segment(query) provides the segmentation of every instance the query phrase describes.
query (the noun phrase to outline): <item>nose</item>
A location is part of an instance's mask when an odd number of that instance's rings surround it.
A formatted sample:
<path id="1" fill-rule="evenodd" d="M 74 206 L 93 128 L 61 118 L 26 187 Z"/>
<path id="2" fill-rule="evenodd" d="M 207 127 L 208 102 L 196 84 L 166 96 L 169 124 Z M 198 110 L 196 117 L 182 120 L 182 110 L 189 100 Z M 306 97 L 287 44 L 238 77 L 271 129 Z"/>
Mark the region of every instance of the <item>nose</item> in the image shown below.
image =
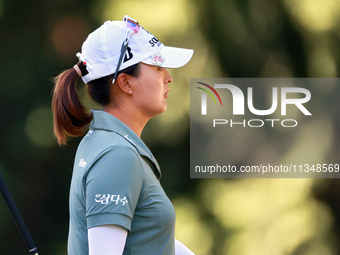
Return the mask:
<path id="1" fill-rule="evenodd" d="M 172 76 L 171 76 L 166 68 L 164 68 L 165 72 L 165 83 L 168 84 L 166 83 L 171 83 L 173 80 Z"/>

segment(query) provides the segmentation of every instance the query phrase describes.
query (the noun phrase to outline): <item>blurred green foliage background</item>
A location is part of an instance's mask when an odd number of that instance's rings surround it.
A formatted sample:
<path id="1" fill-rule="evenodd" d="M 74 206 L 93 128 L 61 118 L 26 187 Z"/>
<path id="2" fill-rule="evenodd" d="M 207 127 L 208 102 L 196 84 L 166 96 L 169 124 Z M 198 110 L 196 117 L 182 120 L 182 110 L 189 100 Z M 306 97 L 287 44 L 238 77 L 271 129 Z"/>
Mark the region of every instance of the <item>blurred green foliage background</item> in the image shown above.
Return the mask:
<path id="1" fill-rule="evenodd" d="M 68 223 L 68 194 L 74 155 L 79 139 L 72 139 L 67 146 L 60 148 L 53 136 L 52 127 L 51 100 L 52 80 L 58 73 L 73 66 L 77 61 L 75 55 L 88 34 L 107 20 L 121 20 L 126 13 L 135 19 L 167 45 L 194 49 L 195 53 L 190 63 L 181 69 L 170 71 L 174 78 L 170 91 L 167 111 L 149 122 L 143 134 L 143 138 L 159 161 L 163 172 L 162 183 L 177 212 L 176 237 L 199 255 L 217 254 L 258 255 L 331 255 L 340 254 L 340 181 L 336 179 L 199 179 L 189 179 L 189 89 L 190 77 L 338 77 L 340 70 L 339 48 L 340 32 L 340 0 L 171 0 L 127 0 L 123 1 L 107 0 L 56 0 L 52 1 L 34 0 L 0 0 L 0 107 L 2 119 L 0 126 L 0 170 L 10 188 L 41 254 L 58 255 L 66 254 Z M 0 241 L 1 253 L 12 254 L 29 254 L 4 202 L 0 198 Z M 340 141 L 340 123 L 331 122 L 332 140 Z M 79 82 L 79 90 L 88 108 L 97 107 L 87 99 L 83 84 Z M 339 94 L 339 88 L 332 88 L 335 99 Z M 338 107 L 334 105 L 333 110 L 340 113 Z"/>

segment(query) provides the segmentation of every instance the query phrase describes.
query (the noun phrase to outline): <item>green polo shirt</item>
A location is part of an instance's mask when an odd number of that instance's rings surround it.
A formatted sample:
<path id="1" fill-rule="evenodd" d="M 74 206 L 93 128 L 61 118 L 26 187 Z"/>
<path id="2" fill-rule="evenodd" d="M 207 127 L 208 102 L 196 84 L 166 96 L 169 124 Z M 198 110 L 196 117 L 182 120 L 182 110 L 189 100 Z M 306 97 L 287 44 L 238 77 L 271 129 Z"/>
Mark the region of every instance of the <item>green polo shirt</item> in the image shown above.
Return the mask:
<path id="1" fill-rule="evenodd" d="M 68 255 L 88 255 L 88 242 L 87 229 L 92 227 L 110 224 L 121 226 L 128 230 L 128 234 L 123 255 L 142 255 L 174 255 L 174 239 L 175 211 L 170 201 L 164 192 L 159 181 L 161 174 L 159 166 L 153 155 L 144 143 L 129 127 L 113 116 L 103 111 L 93 110 L 93 120 L 90 126 L 90 130 L 80 143 L 76 154 L 70 191 L 70 216 L 68 250 Z"/>

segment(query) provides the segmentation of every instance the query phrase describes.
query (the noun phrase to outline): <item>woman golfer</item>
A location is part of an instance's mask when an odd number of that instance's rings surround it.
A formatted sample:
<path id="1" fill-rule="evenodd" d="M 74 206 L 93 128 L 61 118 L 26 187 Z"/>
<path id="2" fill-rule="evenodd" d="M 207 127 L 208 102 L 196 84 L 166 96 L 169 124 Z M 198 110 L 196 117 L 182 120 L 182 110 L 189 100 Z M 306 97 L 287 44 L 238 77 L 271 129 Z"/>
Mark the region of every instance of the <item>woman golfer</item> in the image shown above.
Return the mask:
<path id="1" fill-rule="evenodd" d="M 186 64 L 192 58 L 193 50 L 184 49 L 164 46 L 156 37 L 147 31 L 134 20 L 125 15 L 123 21 L 108 21 L 89 35 L 82 46 L 82 52 L 77 54 L 79 61 L 74 67 L 61 73 L 56 79 L 52 105 L 54 116 L 54 128 L 59 144 L 65 144 L 68 136 L 81 136 L 87 124 L 91 123 L 89 130 L 80 143 L 76 154 L 70 192 L 70 216 L 68 246 L 68 255 L 106 255 L 110 254 L 153 255 L 193 254 L 189 249 L 175 239 L 174 233 L 175 219 L 175 212 L 172 204 L 164 192 L 159 181 L 161 173 L 158 163 L 140 137 L 145 125 L 150 119 L 166 110 L 169 84 L 173 80 L 166 68 L 177 68 Z M 103 110 L 94 110 L 87 112 L 76 93 L 76 83 L 78 76 L 82 78 L 92 99 L 103 106 Z"/>

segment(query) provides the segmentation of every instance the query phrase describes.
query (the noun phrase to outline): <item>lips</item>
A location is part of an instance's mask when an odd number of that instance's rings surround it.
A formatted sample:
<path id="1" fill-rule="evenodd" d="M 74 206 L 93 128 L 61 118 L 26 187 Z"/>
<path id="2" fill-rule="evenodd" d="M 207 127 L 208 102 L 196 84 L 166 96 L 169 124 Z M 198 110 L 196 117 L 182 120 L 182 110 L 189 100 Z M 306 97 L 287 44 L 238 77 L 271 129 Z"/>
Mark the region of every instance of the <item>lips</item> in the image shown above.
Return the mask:
<path id="1" fill-rule="evenodd" d="M 168 95 L 169 89 L 164 95 L 165 98 L 168 98 L 170 96 Z"/>

